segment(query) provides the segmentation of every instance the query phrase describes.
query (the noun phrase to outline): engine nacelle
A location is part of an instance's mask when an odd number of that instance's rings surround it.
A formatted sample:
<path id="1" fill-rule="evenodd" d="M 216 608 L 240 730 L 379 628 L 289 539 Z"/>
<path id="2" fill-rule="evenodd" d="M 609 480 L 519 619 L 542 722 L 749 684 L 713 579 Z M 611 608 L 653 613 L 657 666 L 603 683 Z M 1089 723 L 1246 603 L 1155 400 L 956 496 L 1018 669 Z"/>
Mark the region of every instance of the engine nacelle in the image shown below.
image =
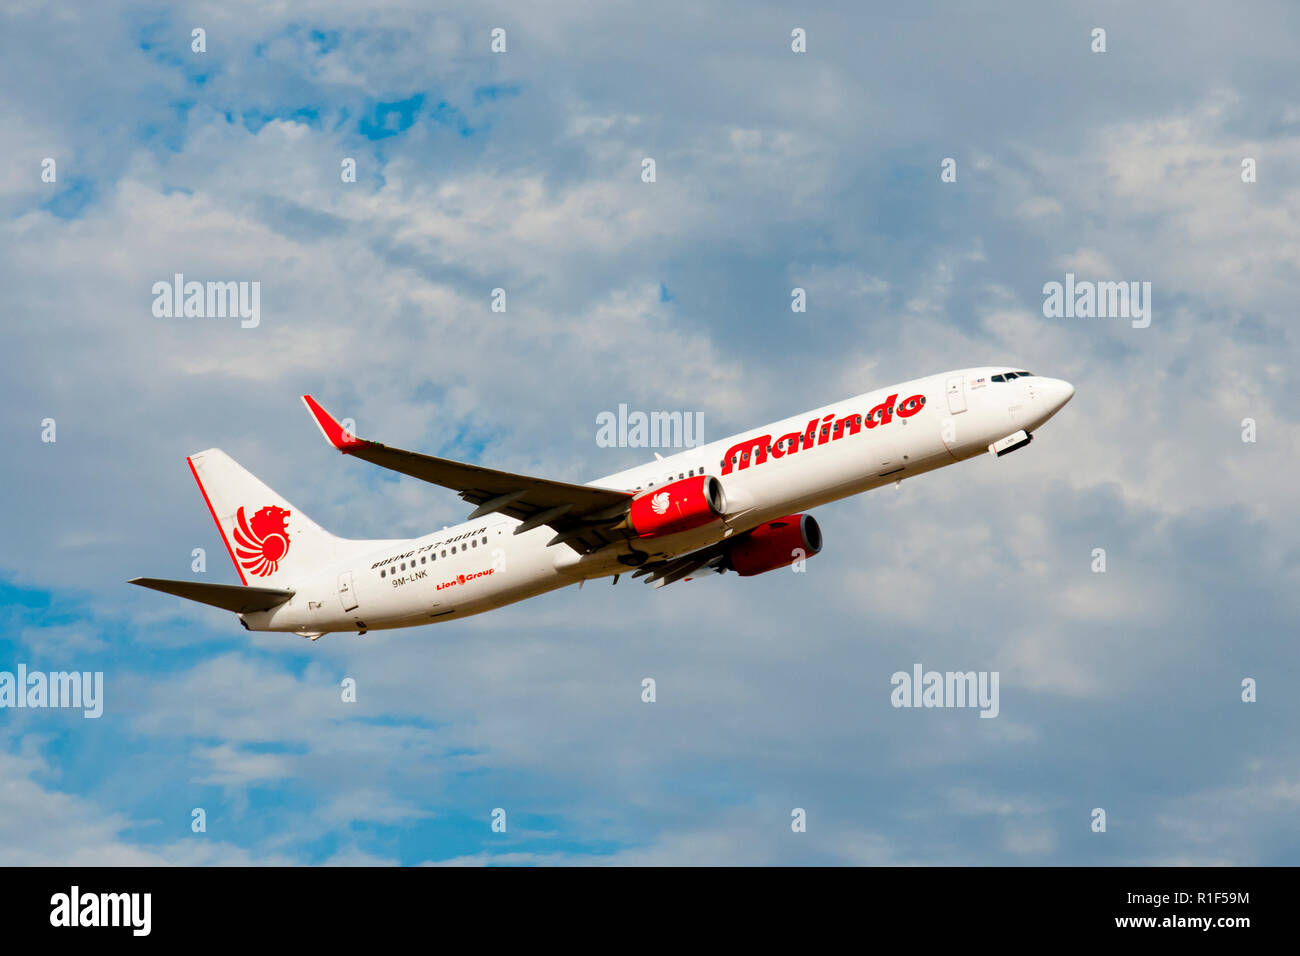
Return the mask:
<path id="1" fill-rule="evenodd" d="M 692 530 L 717 520 L 725 513 L 726 503 L 720 480 L 712 476 L 696 476 L 669 483 L 657 489 L 651 489 L 634 499 L 623 525 L 644 539 Z"/>
<path id="2" fill-rule="evenodd" d="M 809 514 L 795 514 L 772 520 L 760 525 L 734 542 L 727 554 L 727 565 L 741 576 L 751 576 L 788 566 L 800 558 L 807 558 L 819 553 L 822 547 L 822 535 L 817 521 Z"/>

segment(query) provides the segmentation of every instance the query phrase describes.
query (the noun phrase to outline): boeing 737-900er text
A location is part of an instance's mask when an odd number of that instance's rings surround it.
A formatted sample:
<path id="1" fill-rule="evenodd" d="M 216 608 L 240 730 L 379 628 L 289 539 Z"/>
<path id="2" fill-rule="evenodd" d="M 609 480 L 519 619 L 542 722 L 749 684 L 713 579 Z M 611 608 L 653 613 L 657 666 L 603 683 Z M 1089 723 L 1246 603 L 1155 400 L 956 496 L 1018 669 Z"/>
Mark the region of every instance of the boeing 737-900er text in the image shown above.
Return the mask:
<path id="1" fill-rule="evenodd" d="M 821 551 L 822 533 L 808 509 L 989 452 L 1000 457 L 1019 448 L 1075 394 L 1070 383 L 1011 368 L 987 367 L 948 372 L 891 386 L 662 458 L 582 485 L 526 476 L 405 451 L 352 436 L 309 395 L 302 398 L 328 442 L 342 453 L 453 490 L 474 507 L 464 524 L 405 540 L 347 540 L 328 533 L 217 448 L 191 455 L 188 462 L 244 586 L 139 578 L 130 582 L 234 612 L 249 630 L 289 632 L 315 639 L 326 633 L 406 627 L 467 617 L 587 579 L 630 573 L 659 587 L 692 576 L 731 570 L 746 577 L 781 568 Z"/>

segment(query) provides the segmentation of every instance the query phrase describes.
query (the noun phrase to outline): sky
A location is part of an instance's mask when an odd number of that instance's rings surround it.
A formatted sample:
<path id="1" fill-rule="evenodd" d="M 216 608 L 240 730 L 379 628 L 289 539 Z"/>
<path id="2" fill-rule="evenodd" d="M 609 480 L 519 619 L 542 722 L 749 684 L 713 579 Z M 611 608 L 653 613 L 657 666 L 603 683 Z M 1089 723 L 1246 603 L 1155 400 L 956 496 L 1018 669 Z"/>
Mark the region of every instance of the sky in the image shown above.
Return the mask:
<path id="1" fill-rule="evenodd" d="M 715 4 L 133 3 L 59 6 L 13 0 L 0 7 L 0 430 L 5 464 L 0 473 L 0 670 L 103 672 L 103 716 L 62 709 L 0 709 L 0 864 L 813 864 L 1295 864 L 1300 861 L 1300 670 L 1295 649 L 1300 573 L 1295 292 L 1300 274 L 1300 9 L 1278 3 Z M 1025 451 L 985 457 L 816 510 L 826 545 L 801 574 L 727 575 L 662 588 L 595 580 L 462 622 L 318 640 L 244 631 L 232 615 L 124 584 L 135 575 L 238 583 L 184 457 L 219 446 L 334 534 L 367 539 L 418 535 L 465 518 L 453 493 L 340 457 L 325 446 L 297 398 L 307 391 L 364 435 L 403 448 L 561 480 L 586 481 L 641 463 L 647 452 L 597 443 L 599 413 L 627 407 L 701 412 L 709 440 L 909 378 L 990 363 L 1068 379 L 1078 394 Z M 891 674 L 915 666 L 1000 674 L 1000 714 L 891 706 Z M 151 288 L 174 276 L 261 283 L 260 321 L 155 316 Z M 1152 322 L 1044 316 L 1044 284 L 1084 279 L 1151 283 Z"/>

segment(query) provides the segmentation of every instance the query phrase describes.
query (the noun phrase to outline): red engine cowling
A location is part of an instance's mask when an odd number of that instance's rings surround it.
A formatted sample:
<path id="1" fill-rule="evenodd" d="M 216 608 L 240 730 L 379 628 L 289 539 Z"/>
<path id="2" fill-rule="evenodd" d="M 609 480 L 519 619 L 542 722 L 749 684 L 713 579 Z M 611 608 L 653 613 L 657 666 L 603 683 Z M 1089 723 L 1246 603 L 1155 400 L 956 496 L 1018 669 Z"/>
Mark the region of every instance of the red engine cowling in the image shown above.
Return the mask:
<path id="1" fill-rule="evenodd" d="M 788 566 L 801 557 L 810 557 L 820 552 L 822 545 L 822 537 L 819 525 L 810 514 L 793 514 L 761 524 L 735 542 L 728 551 L 728 566 L 742 576 L 751 576 Z"/>
<path id="2" fill-rule="evenodd" d="M 624 525 L 643 538 L 660 536 L 691 530 L 717 520 L 725 511 L 725 498 L 720 481 L 714 476 L 697 476 L 676 481 L 656 489 L 651 489 L 634 499 Z"/>

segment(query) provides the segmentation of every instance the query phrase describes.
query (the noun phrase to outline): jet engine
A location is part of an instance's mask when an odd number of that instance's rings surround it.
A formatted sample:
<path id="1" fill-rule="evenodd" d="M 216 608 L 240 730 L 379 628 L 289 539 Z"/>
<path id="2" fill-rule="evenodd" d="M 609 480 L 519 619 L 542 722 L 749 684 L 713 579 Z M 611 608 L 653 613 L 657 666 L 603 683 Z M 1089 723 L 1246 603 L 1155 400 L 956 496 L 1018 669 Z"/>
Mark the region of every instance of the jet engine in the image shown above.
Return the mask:
<path id="1" fill-rule="evenodd" d="M 763 523 L 734 541 L 726 555 L 726 566 L 741 576 L 751 576 L 788 566 L 798 559 L 810 557 L 820 552 L 822 545 L 822 535 L 817 521 L 809 514 L 794 514 Z"/>
<path id="2" fill-rule="evenodd" d="M 726 511 L 726 501 L 720 480 L 712 476 L 697 476 L 679 480 L 645 492 L 634 499 L 622 525 L 642 538 L 657 537 L 691 530 L 718 520 Z"/>

